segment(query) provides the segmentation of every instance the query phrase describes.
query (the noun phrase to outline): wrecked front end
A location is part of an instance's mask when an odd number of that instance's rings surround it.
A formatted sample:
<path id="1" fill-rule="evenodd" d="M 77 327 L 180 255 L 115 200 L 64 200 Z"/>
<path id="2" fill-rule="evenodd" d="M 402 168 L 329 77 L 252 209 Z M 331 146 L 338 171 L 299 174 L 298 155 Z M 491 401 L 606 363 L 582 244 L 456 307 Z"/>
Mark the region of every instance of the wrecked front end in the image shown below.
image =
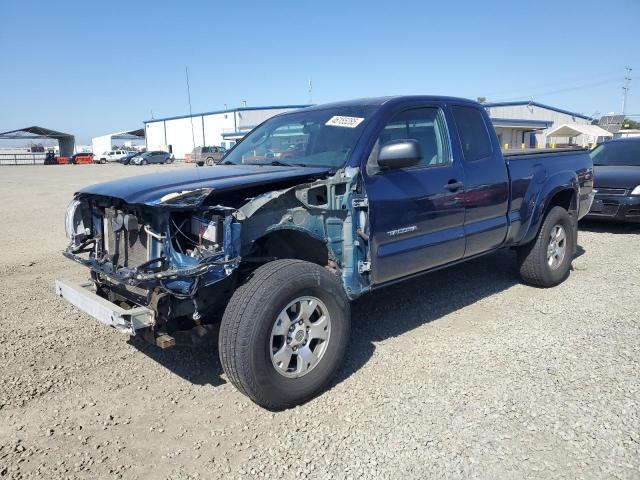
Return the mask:
<path id="1" fill-rule="evenodd" d="M 170 195 L 157 205 L 129 205 L 119 199 L 80 193 L 69 206 L 66 216 L 66 230 L 71 242 L 64 252 L 65 256 L 89 268 L 97 295 L 117 305 L 133 308 L 140 306 L 149 308 L 155 314 L 152 324 L 144 326 L 160 332 L 183 330 L 200 324 L 203 314 L 209 313 L 231 288 L 231 277 L 240 262 L 239 242 L 240 226 L 233 216 L 233 209 L 219 206 L 200 205 L 189 197 L 190 193 Z M 129 325 L 130 333 L 135 333 L 136 325 Z"/>
<path id="2" fill-rule="evenodd" d="M 317 263 L 334 272 L 341 280 L 348 297 L 355 298 L 369 289 L 368 203 L 361 189 L 358 169 L 345 169 L 329 177 L 300 184 L 274 185 L 241 189 L 216 195 L 207 189 L 172 193 L 151 204 L 128 204 L 119 198 L 80 192 L 69 206 L 66 217 L 66 228 L 70 243 L 63 255 L 91 269 L 92 294 L 99 298 L 75 298 L 82 293 L 74 286 L 58 285 L 58 293 L 83 310 L 107 324 L 130 334 L 138 333 L 164 347 L 159 339 L 170 338 L 174 332 L 203 326 L 219 319 L 236 287 L 260 265 L 279 258 L 297 258 Z M 111 309 L 101 304 L 103 300 L 115 306 Z"/>

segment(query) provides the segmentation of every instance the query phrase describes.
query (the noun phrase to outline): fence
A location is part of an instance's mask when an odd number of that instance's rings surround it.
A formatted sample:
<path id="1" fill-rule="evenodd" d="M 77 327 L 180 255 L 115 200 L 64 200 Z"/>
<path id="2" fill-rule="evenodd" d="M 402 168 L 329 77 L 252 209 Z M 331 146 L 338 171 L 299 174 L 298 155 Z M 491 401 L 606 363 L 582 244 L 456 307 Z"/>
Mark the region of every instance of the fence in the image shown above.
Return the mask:
<path id="1" fill-rule="evenodd" d="M 0 154 L 0 165 L 40 165 L 44 164 L 46 153 L 19 153 L 15 154 Z"/>

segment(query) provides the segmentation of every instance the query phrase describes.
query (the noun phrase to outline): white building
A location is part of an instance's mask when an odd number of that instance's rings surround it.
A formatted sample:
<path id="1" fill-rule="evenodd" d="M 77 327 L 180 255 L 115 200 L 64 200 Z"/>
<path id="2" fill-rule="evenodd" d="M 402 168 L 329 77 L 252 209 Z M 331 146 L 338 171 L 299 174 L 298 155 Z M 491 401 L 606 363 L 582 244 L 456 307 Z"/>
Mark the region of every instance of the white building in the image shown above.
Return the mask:
<path id="1" fill-rule="evenodd" d="M 520 101 L 516 102 L 485 103 L 484 105 L 492 120 L 502 146 L 508 145 L 508 148 L 521 148 L 522 144 L 527 148 L 539 146 L 544 147 L 553 143 L 558 145 L 567 144 L 584 145 L 594 142 L 594 139 L 586 135 L 580 135 L 576 137 L 559 137 L 547 138 L 547 133 L 561 125 L 567 124 L 590 125 L 593 119 L 586 115 L 531 101 Z"/>
<path id="2" fill-rule="evenodd" d="M 222 146 L 228 149 L 239 139 L 260 123 L 277 114 L 296 109 L 307 107 L 309 105 L 284 105 L 280 106 L 246 107 L 179 116 L 149 120 L 145 121 L 145 134 L 147 150 L 162 150 L 170 152 L 178 159 L 184 159 L 186 154 L 190 154 L 195 146 Z"/>
<path id="3" fill-rule="evenodd" d="M 132 130 L 112 133 L 92 138 L 92 152 L 96 155 L 100 155 L 111 150 L 115 147 L 128 147 L 134 150 L 145 146 L 144 132 L 145 133 L 143 129 Z"/>
<path id="4" fill-rule="evenodd" d="M 617 138 L 625 138 L 636 137 L 640 137 L 640 129 L 620 129 L 614 136 Z"/>

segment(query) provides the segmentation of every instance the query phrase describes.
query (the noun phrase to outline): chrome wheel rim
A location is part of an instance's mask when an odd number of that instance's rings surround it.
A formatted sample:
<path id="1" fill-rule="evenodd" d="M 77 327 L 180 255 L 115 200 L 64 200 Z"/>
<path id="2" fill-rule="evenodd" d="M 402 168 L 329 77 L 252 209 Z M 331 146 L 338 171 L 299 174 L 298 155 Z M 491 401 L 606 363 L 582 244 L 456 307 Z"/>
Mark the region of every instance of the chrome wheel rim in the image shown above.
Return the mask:
<path id="1" fill-rule="evenodd" d="M 555 225 L 551 230 L 547 253 L 547 260 L 549 267 L 555 270 L 561 265 L 566 254 L 566 233 L 563 227 L 559 225 Z"/>
<path id="2" fill-rule="evenodd" d="M 331 322 L 328 310 L 324 303 L 318 298 L 310 296 L 297 297 L 278 314 L 273 326 L 270 339 L 269 348 L 272 363 L 275 369 L 279 374 L 289 378 L 299 378 L 311 372 L 320 362 L 326 352 L 330 337 L 331 329 Z"/>

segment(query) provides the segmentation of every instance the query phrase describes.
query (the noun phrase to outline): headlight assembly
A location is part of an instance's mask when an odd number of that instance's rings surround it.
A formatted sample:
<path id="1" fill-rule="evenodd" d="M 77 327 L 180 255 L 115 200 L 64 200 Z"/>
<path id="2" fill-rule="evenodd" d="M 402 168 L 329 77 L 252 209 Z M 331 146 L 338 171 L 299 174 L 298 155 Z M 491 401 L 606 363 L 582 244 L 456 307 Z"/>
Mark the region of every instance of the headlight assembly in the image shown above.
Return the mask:
<path id="1" fill-rule="evenodd" d="M 84 221 L 81 201 L 74 199 L 69 204 L 65 213 L 65 233 L 68 238 L 76 243 L 79 238 L 83 238 L 87 232 L 87 228 Z"/>
<path id="2" fill-rule="evenodd" d="M 640 185 L 639 185 L 635 187 L 631 193 L 631 195 L 636 195 L 640 196 Z"/>

